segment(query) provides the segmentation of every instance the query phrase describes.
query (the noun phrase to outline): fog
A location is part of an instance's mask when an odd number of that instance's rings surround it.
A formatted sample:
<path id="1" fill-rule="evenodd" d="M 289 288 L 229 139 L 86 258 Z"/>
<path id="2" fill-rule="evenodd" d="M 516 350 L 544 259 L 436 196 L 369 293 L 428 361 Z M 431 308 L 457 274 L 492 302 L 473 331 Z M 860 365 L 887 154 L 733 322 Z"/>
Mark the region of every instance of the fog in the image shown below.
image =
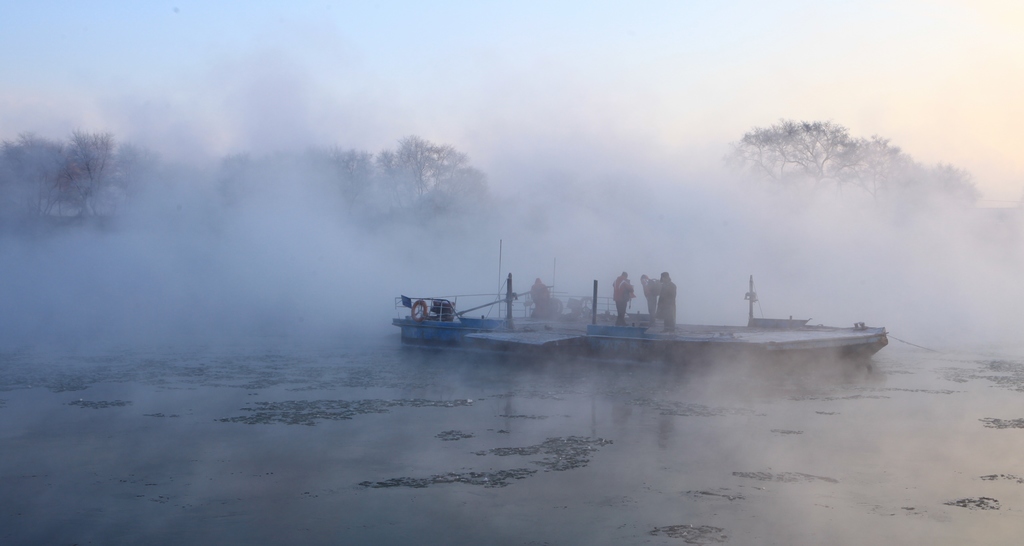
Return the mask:
<path id="1" fill-rule="evenodd" d="M 971 518 L 963 508 L 1018 507 L 1014 431 L 987 430 L 977 420 L 1003 423 L 1022 383 L 1016 325 L 1022 233 L 1018 210 L 990 211 L 942 199 L 923 203 L 875 202 L 853 192 L 783 190 L 725 169 L 700 175 L 623 157 L 623 168 L 605 173 L 553 163 L 488 173 L 486 192 L 411 205 L 412 194 L 371 187 L 352 201 L 310 153 L 281 153 L 152 166 L 111 215 L 6 221 L 0 241 L 0 385 L 5 453 L 0 469 L 9 486 L 0 502 L 1 538 L 13 542 L 512 543 L 548 542 L 597 544 L 711 542 L 798 544 L 905 541 L 925 536 L 933 543 L 1014 543 L 1019 534 L 1013 521 Z M 754 274 L 764 316 L 810 318 L 813 324 L 886 326 L 894 338 L 873 361 L 874 373 L 835 362 L 765 367 L 746 362 L 717 362 L 708 367 L 422 354 L 399 350 L 394 297 L 496 293 L 509 271 L 521 293 L 539 276 L 560 294 L 589 295 L 595 278 L 604 297 L 622 269 L 634 279 L 668 270 L 678 286 L 679 323 L 743 325 L 748 277 Z M 942 352 L 933 353 L 900 344 L 899 339 Z"/>
<path id="2" fill-rule="evenodd" d="M 1024 380 L 1020 319 L 1024 295 L 1024 211 L 1021 207 L 1020 99 L 1021 12 L 996 2 L 780 3 L 517 4 L 515 8 L 442 4 L 237 4 L 7 6 L 0 25 L 0 263 L 0 544 L 294 544 L 1018 544 L 1024 503 L 1020 401 Z M 590 295 L 595 280 L 604 299 L 622 270 L 634 280 L 668 271 L 676 285 L 679 324 L 744 325 L 750 275 L 760 298 L 754 315 L 843 327 L 859 322 L 888 329 L 890 343 L 869 361 L 659 363 L 576 358 L 508 358 L 403 349 L 393 318 L 407 315 L 395 297 L 459 296 L 459 310 L 492 299 L 509 273 L 519 294 L 540 277 L 561 298 Z M 785 153 L 814 140 L 810 161 Z M 647 311 L 639 296 L 629 311 Z"/>
<path id="3" fill-rule="evenodd" d="M 9 346 L 60 344 L 138 345 L 152 342 L 231 339 L 241 336 L 293 336 L 315 338 L 389 332 L 394 296 L 496 293 L 506 273 L 514 273 L 514 288 L 523 293 L 537 276 L 563 293 L 589 296 L 592 280 L 599 280 L 601 297 L 609 294 L 611 280 L 625 269 L 634 278 L 670 271 L 679 287 L 679 321 L 697 324 L 743 324 L 747 276 L 754 275 L 764 316 L 810 318 L 814 324 L 847 326 L 859 321 L 888 328 L 896 336 L 923 344 L 1005 344 L 1013 341 L 1022 287 L 1013 280 L 1021 270 L 1021 222 L 1017 209 L 982 209 L 941 202 L 906 209 L 828 190 L 803 195 L 781 192 L 728 171 L 700 174 L 641 168 L 642 159 L 623 157 L 623 167 L 604 176 L 573 164 L 529 164 L 521 174 L 507 169 L 487 179 L 488 197 L 427 218 L 400 212 L 370 220 L 342 202 L 336 186 L 310 182 L 315 176 L 303 161 L 282 161 L 285 167 L 242 182 L 239 198 L 227 203 L 217 169 L 201 162 L 167 166 L 139 184 L 143 190 L 105 225 L 73 224 L 33 230 L 7 229 L 0 238 L 3 342 Z"/>
<path id="4" fill-rule="evenodd" d="M 843 326 L 862 321 L 924 345 L 1001 344 L 1013 342 L 1022 262 L 1020 208 L 1000 211 L 939 200 L 910 206 L 894 201 L 872 202 L 854 189 L 787 192 L 726 168 L 723 159 L 744 130 L 780 115 L 845 116 L 856 127 L 882 127 L 927 163 L 969 163 L 986 193 L 995 187 L 982 173 L 1012 171 L 1005 158 L 973 153 L 981 141 L 951 121 L 948 130 L 915 135 L 912 118 L 878 123 L 880 105 L 854 92 L 866 86 L 869 62 L 848 67 L 843 77 L 830 62 L 825 81 L 812 82 L 813 72 L 762 77 L 778 67 L 768 46 L 734 58 L 723 40 L 748 30 L 763 38 L 764 19 L 790 30 L 784 48 L 798 43 L 800 24 L 788 10 L 709 10 L 684 19 L 689 33 L 675 41 L 675 7 L 625 15 L 607 7 L 593 8 L 606 24 L 582 21 L 569 11 L 538 19 L 536 8 L 506 14 L 510 27 L 471 26 L 429 37 L 418 17 L 449 27 L 485 15 L 475 12 L 444 20 L 443 12 L 402 11 L 394 18 L 354 17 L 334 28 L 320 8 L 300 7 L 291 15 L 236 14 L 254 22 L 254 35 L 237 43 L 204 7 L 183 5 L 150 20 L 151 31 L 195 55 L 184 61 L 159 48 L 168 71 L 150 81 L 132 70 L 149 49 L 124 48 L 128 64 L 112 63 L 64 93 L 61 74 L 28 77 L 19 58 L 16 72 L 39 91 L 30 97 L 8 91 L 1 138 L 10 143 L 25 132 L 60 141 L 73 131 L 111 132 L 118 142 L 138 145 L 160 156 L 160 167 L 137 179 L 138 193 L 101 226 L 75 224 L 25 232 L 6 220 L 0 233 L 0 342 L 6 345 L 123 345 L 260 336 L 321 338 L 388 331 L 394 296 L 496 292 L 505 273 L 512 272 L 521 292 L 538 276 L 565 294 L 587 295 L 595 278 L 607 297 L 611 280 L 624 269 L 634 278 L 669 270 L 679 286 L 679 320 L 690 323 L 739 324 L 744 321 L 746 279 L 754 275 L 765 316 L 812 318 L 812 322 Z M 375 202 L 346 203 L 302 153 L 334 147 L 377 153 L 411 134 L 453 146 L 487 177 L 487 195 L 425 218 L 378 194 Z M 927 33 L 872 19 L 875 6 L 818 22 L 848 38 L 867 25 L 885 38 L 871 45 L 870 58 L 889 60 L 905 32 Z M 246 154 L 273 169 L 237 175 L 238 195 L 225 196 L 225 159 Z M 83 42 L 77 61 L 103 39 L 62 20 L 58 26 Z M 512 55 L 509 49 L 529 51 L 527 27 L 539 32 L 547 51 Z M 404 29 L 389 48 L 375 38 L 390 23 Z M 670 54 L 679 54 L 679 69 L 645 71 Z M 113 19 L 95 27 L 136 35 L 148 26 L 120 28 Z M 579 55 L 568 36 L 597 48 L 600 55 Z M 103 86 L 114 74 L 125 78 L 124 86 Z"/>

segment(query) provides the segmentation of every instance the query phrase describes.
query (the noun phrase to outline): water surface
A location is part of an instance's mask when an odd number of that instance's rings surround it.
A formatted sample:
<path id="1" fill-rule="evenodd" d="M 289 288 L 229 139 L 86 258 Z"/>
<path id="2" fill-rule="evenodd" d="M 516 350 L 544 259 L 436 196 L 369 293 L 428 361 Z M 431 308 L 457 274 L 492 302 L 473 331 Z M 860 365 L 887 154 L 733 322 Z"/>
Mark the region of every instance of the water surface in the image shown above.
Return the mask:
<path id="1" fill-rule="evenodd" d="M 952 354 L 891 345 L 873 359 L 874 372 L 833 363 L 791 368 L 725 362 L 701 369 L 615 362 L 499 360 L 401 350 L 392 337 L 325 347 L 263 342 L 244 346 L 139 349 L 68 354 L 31 350 L 0 354 L 0 542 L 7 544 L 211 543 L 398 544 L 891 544 L 1018 544 L 1024 525 L 1024 357 L 1007 354 Z"/>

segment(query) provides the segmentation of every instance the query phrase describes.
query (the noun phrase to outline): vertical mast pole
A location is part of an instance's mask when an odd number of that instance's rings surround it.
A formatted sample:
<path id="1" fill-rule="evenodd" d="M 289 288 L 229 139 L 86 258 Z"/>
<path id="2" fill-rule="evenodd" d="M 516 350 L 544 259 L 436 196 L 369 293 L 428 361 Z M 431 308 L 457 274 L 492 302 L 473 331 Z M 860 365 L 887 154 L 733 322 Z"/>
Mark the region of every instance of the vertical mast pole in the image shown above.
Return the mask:
<path id="1" fill-rule="evenodd" d="M 497 297 L 501 298 L 500 297 L 501 291 L 502 278 L 501 274 L 502 266 L 502 239 L 499 239 L 499 253 L 498 276 L 498 288 Z M 498 309 L 498 313 L 500 317 L 501 311 L 501 307 L 499 302 Z"/>
<path id="2" fill-rule="evenodd" d="M 749 301 L 748 323 L 753 323 L 753 317 L 754 297 L 748 297 Z M 752 296 L 754 291 L 753 277 L 750 274 L 749 283 L 749 295 Z"/>
<path id="3" fill-rule="evenodd" d="M 509 330 L 513 328 L 513 316 L 512 303 L 514 298 L 514 294 L 512 290 L 512 274 L 509 272 L 507 279 L 506 306 L 506 318 Z"/>
<path id="4" fill-rule="evenodd" d="M 754 311 L 753 311 L 755 302 L 757 302 L 757 296 L 754 290 L 754 284 L 753 277 L 754 276 L 750 275 L 749 280 L 749 290 L 745 297 L 749 302 L 748 327 L 752 326 L 754 322 Z"/>

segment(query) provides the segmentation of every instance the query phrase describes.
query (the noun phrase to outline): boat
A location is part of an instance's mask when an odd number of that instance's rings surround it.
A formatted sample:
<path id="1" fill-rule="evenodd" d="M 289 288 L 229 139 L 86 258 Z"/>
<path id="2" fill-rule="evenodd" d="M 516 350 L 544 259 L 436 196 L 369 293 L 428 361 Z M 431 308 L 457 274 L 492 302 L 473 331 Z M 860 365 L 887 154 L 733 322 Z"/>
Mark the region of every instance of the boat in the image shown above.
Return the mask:
<path id="1" fill-rule="evenodd" d="M 396 297 L 396 309 L 409 309 L 408 315 L 393 319 L 393 325 L 400 328 L 402 346 L 479 352 L 502 355 L 559 356 L 688 364 L 729 359 L 811 360 L 834 359 L 864 361 L 889 344 L 885 327 L 870 327 L 859 321 L 849 328 L 807 324 L 811 319 L 776 319 L 754 317 L 754 305 L 758 300 L 752 276 L 745 298 L 749 305 L 747 326 L 678 324 L 673 332 L 657 331 L 647 314 L 630 314 L 627 326 L 613 324 L 615 317 L 608 306 L 600 313 L 596 279 L 592 298 L 570 298 L 569 313 L 539 319 L 526 313 L 518 319 L 512 315 L 519 295 L 512 291 L 512 277 L 510 273 L 505 284 L 506 294 L 492 301 L 460 311 L 456 309 L 458 297 Z M 504 308 L 504 317 L 470 316 L 472 312 L 497 306 Z"/>

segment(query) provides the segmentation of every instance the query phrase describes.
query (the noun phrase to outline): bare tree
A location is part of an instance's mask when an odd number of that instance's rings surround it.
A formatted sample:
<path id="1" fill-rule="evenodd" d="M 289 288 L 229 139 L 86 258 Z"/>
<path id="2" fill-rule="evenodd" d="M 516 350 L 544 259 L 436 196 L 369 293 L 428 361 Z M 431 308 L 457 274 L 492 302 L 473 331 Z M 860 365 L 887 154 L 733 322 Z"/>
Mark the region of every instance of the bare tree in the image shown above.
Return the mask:
<path id="1" fill-rule="evenodd" d="M 404 172 L 418 198 L 422 198 L 432 192 L 441 188 L 453 178 L 458 169 L 468 165 L 468 157 L 464 154 L 455 150 L 453 146 L 435 144 L 416 136 L 409 136 L 400 140 L 395 155 L 399 168 Z"/>
<path id="2" fill-rule="evenodd" d="M 736 167 L 749 169 L 752 174 L 759 177 L 765 177 L 777 182 L 781 182 L 786 179 L 788 174 L 787 169 L 791 167 L 788 155 L 788 148 L 783 135 L 777 126 L 765 128 L 757 127 L 745 134 L 739 142 L 732 144 L 733 151 L 726 157 L 726 161 Z"/>
<path id="3" fill-rule="evenodd" d="M 470 205 L 481 201 L 486 193 L 486 175 L 481 171 L 475 168 L 467 166 L 461 166 L 453 170 L 441 183 L 437 185 L 429 196 L 431 207 L 437 212 L 441 212 Z"/>
<path id="4" fill-rule="evenodd" d="M 395 153 L 399 167 L 407 176 L 417 197 L 421 197 L 430 189 L 433 182 L 436 178 L 437 162 L 442 152 L 441 148 L 417 136 L 409 136 L 400 140 L 399 145 Z"/>
<path id="5" fill-rule="evenodd" d="M 391 210 L 404 209 L 414 204 L 416 199 L 415 192 L 411 190 L 415 185 L 412 179 L 412 175 L 402 165 L 396 152 L 392 150 L 383 150 L 375 156 L 375 165 L 379 181 L 384 191 L 391 196 Z"/>
<path id="6" fill-rule="evenodd" d="M 383 152 L 378 155 L 377 162 L 384 175 L 391 179 L 396 188 L 410 190 L 418 205 L 428 207 L 435 212 L 443 212 L 455 207 L 460 202 L 471 196 L 480 196 L 486 189 L 486 179 L 482 173 L 470 166 L 468 156 L 450 145 L 435 144 L 416 136 L 410 136 L 400 140 L 397 150 L 393 152 Z"/>
<path id="7" fill-rule="evenodd" d="M 470 164 L 468 156 L 450 145 L 432 143 L 415 135 L 398 140 L 398 147 L 375 154 L 353 149 L 311 149 L 303 156 L 280 154 L 255 159 L 245 154 L 229 156 L 222 160 L 216 177 L 224 204 L 236 204 L 254 192 L 274 191 L 295 183 L 309 185 L 316 189 L 330 187 L 338 190 L 351 214 L 357 213 L 363 220 L 372 221 L 410 212 L 423 219 L 466 208 L 481 202 L 487 195 L 486 175 Z M 146 179 L 154 175 L 160 160 L 152 151 L 127 143 L 118 145 L 111 134 L 74 131 L 66 142 L 52 141 L 25 134 L 14 141 L 0 141 L 0 221 L 17 216 L 56 219 L 106 218 L 114 216 L 136 196 Z"/>
<path id="8" fill-rule="evenodd" d="M 901 179 L 907 176 L 908 171 L 912 168 L 913 160 L 898 147 L 890 144 L 890 140 L 874 135 L 869 139 L 860 139 L 858 149 L 858 161 L 851 171 L 847 173 L 851 182 L 868 193 L 876 202 L 882 193 L 892 189 L 895 184 L 899 184 Z"/>
<path id="9" fill-rule="evenodd" d="M 336 147 L 330 150 L 329 155 L 330 162 L 335 178 L 339 184 L 342 195 L 350 210 L 354 207 L 358 199 L 372 186 L 374 177 L 374 169 L 373 154 L 353 149 L 349 150 L 342 150 Z"/>
<path id="10" fill-rule="evenodd" d="M 66 149 L 65 163 L 57 184 L 59 215 L 66 215 L 69 209 L 78 216 L 95 216 L 97 212 L 97 200 L 108 183 L 108 168 L 112 162 L 115 149 L 113 136 L 109 133 L 89 133 L 75 130 Z"/>
<path id="11" fill-rule="evenodd" d="M 931 169 L 930 175 L 931 181 L 930 187 L 941 196 L 965 203 L 974 204 L 981 194 L 973 183 L 973 177 L 968 171 L 956 167 L 950 164 L 940 163 Z"/>
<path id="12" fill-rule="evenodd" d="M 814 189 L 826 182 L 833 182 L 840 191 L 845 181 L 845 175 L 857 165 L 858 141 L 850 137 L 848 129 L 831 121 L 799 122 L 781 119 L 777 124 L 764 128 L 755 128 L 743 136 L 740 141 L 732 145 L 734 151 L 726 158 L 730 163 L 783 184 L 794 185 L 809 181 Z"/>
<path id="13" fill-rule="evenodd" d="M 48 216 L 58 200 L 57 184 L 65 162 L 64 147 L 61 143 L 38 137 L 30 133 L 24 133 L 14 141 L 3 141 L 2 146 L 3 171 L 2 176 L 2 194 L 3 208 L 18 216 L 31 217 Z"/>
<path id="14" fill-rule="evenodd" d="M 940 164 L 933 168 L 921 166 L 888 139 L 875 135 L 868 139 L 851 137 L 847 128 L 833 122 L 800 122 L 782 120 L 770 127 L 753 129 L 732 145 L 732 150 L 725 158 L 727 163 L 784 186 L 818 188 L 827 183 L 832 183 L 840 194 L 846 185 L 862 189 L 877 202 L 884 193 L 904 202 L 920 202 L 938 196 L 973 203 L 979 196 L 969 173 L 949 165 Z"/>

